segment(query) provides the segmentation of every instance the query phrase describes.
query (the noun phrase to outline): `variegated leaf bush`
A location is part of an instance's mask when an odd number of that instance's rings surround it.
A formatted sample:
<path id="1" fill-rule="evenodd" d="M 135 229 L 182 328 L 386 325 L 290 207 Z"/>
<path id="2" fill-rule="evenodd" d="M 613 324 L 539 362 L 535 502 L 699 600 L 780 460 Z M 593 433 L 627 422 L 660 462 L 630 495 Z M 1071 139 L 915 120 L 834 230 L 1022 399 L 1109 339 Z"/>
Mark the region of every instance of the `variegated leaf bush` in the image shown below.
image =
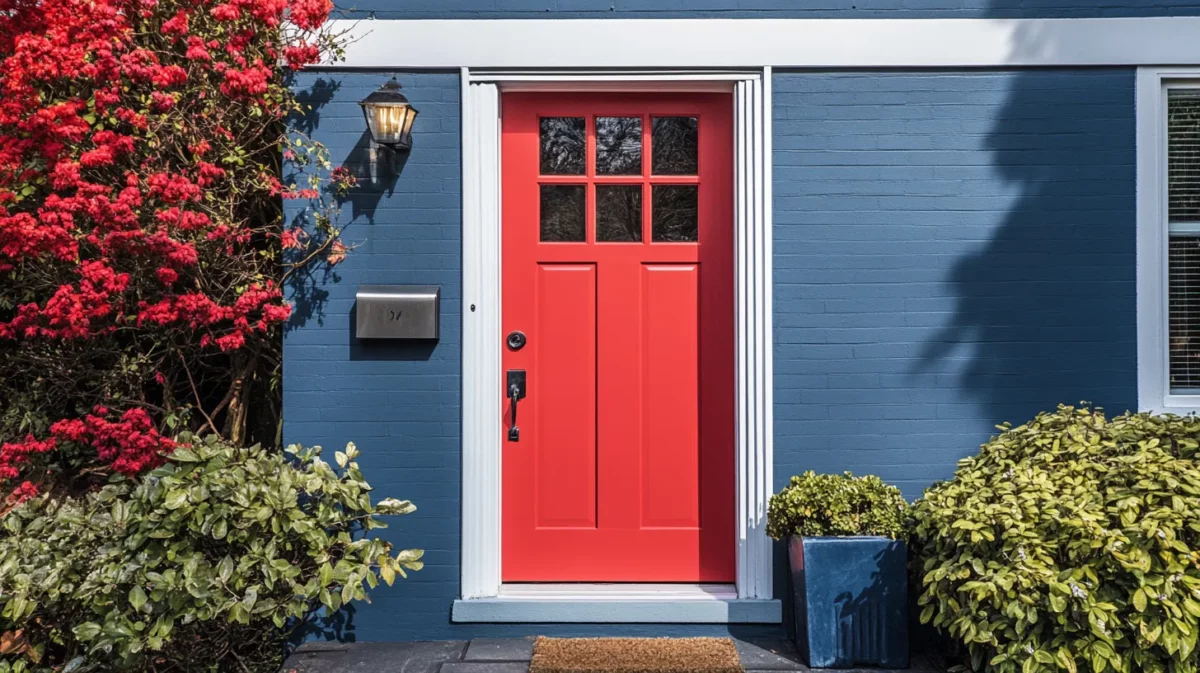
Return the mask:
<path id="1" fill-rule="evenodd" d="M 895 538 L 904 531 L 904 517 L 907 505 L 898 488 L 883 482 L 879 477 L 871 475 L 856 478 L 849 472 L 840 475 L 830 474 L 818 474 L 810 470 L 802 475 L 792 477 L 788 486 L 772 496 L 769 503 L 767 532 L 772 538 L 781 539 L 791 536 L 839 536 L 874 535 Z"/>
<path id="2" fill-rule="evenodd" d="M 1131 413 L 1109 419 L 1096 408 L 1062 406 L 1017 427 L 1006 426 L 974 457 L 962 460 L 952 480 L 936 484 L 915 505 L 914 563 L 918 564 L 921 618 L 967 645 L 971 670 L 999 673 L 1138 673 L 1192 673 L 1197 668 L 1196 648 L 1200 609 L 1200 419 Z"/>
<path id="3" fill-rule="evenodd" d="M 366 600 L 369 589 L 421 568 L 421 550 L 397 550 L 374 532 L 387 526 L 377 517 L 414 512 L 412 503 L 388 498 L 375 503 L 357 462 L 358 450 L 350 443 L 331 465 L 320 458 L 320 448 L 289 447 L 287 455 L 258 447 L 238 448 L 210 435 L 202 439 L 186 436 L 164 465 L 136 479 L 116 475 L 100 490 L 78 497 L 36 496 L 3 517 L 0 549 L 0 672 L 53 671 L 270 671 L 277 670 L 285 638 L 296 629 L 351 602 Z"/>

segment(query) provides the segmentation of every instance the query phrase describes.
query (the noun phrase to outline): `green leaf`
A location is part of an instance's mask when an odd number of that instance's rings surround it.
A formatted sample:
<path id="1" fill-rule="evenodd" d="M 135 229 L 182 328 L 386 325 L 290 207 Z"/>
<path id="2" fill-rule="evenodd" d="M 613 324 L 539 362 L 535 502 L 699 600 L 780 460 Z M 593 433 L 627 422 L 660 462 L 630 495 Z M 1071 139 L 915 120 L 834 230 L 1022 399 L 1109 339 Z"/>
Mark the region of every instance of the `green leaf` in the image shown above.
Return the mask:
<path id="1" fill-rule="evenodd" d="M 229 556 L 225 556 L 218 564 L 217 569 L 218 575 L 224 584 L 228 582 L 233 573 L 234 567 L 234 562 Z"/>
<path id="2" fill-rule="evenodd" d="M 1065 669 L 1070 673 L 1077 673 L 1077 666 L 1073 657 L 1068 649 L 1064 647 L 1057 650 L 1055 654 L 1055 660 L 1059 667 Z"/>
<path id="3" fill-rule="evenodd" d="M 128 596 L 130 603 L 136 611 L 141 611 L 142 607 L 146 604 L 148 600 L 147 596 L 141 586 L 136 585 L 130 590 Z"/>
<path id="4" fill-rule="evenodd" d="M 187 503 L 188 497 L 187 491 L 181 490 L 170 492 L 167 494 L 163 504 L 165 508 L 171 510 L 178 509 Z"/>
<path id="5" fill-rule="evenodd" d="M 88 621 L 75 626 L 72 631 L 76 638 L 84 642 L 90 641 L 100 634 L 101 630 L 101 625 Z"/>
<path id="6" fill-rule="evenodd" d="M 920 622 L 923 624 L 928 624 L 935 612 L 936 606 L 931 604 L 924 607 L 920 615 Z M 388 584 L 390 585 L 392 581 L 388 580 Z"/>

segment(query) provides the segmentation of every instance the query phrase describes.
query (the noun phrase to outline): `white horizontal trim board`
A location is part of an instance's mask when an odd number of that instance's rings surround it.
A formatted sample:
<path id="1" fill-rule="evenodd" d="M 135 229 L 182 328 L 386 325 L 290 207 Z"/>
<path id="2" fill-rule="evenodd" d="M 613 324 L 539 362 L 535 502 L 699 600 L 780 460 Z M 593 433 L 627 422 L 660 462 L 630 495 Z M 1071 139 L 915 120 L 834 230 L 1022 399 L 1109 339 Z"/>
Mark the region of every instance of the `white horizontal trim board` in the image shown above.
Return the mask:
<path id="1" fill-rule="evenodd" d="M 455 601 L 452 611 L 452 622 L 585 623 L 778 623 L 782 620 L 782 604 L 779 600 L 739 599 L 734 585 L 689 585 L 653 584 L 630 585 L 590 584 L 519 584 L 502 586 L 497 597 Z"/>
<path id="2" fill-rule="evenodd" d="M 347 33 L 346 61 L 327 65 L 333 68 L 737 68 L 772 66 L 779 68 L 1077 66 L 1122 65 L 1182 65 L 1200 62 L 1200 17 L 1147 17 L 1135 18 L 1037 19 L 534 19 L 332 20 L 333 31 Z"/>

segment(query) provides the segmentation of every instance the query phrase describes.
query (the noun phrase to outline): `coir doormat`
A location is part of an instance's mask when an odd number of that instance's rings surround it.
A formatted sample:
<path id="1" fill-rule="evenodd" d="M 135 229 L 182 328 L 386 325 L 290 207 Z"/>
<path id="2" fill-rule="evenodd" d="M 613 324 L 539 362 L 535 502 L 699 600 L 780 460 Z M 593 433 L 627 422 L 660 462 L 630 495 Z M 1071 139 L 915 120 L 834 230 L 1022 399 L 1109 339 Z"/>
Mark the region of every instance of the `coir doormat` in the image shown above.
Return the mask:
<path id="1" fill-rule="evenodd" d="M 743 673 L 736 647 L 731 639 L 725 638 L 558 638 L 538 637 L 535 643 L 529 673 Z"/>

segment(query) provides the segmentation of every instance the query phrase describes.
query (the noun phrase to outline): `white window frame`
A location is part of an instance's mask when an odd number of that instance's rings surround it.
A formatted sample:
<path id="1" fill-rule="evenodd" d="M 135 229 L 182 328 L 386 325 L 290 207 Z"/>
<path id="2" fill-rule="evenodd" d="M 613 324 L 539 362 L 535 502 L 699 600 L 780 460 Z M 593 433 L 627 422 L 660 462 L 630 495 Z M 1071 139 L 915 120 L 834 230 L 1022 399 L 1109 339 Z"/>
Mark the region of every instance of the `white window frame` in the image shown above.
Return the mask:
<path id="1" fill-rule="evenodd" d="M 782 617 L 781 601 L 773 598 L 772 545 L 765 532 L 767 503 L 773 489 L 771 250 L 771 68 L 738 71 L 516 72 L 478 71 L 462 68 L 463 187 L 462 540 L 461 599 L 455 602 L 451 619 L 458 622 L 584 622 L 779 623 Z M 629 90 L 730 91 L 735 114 L 735 241 L 737 464 L 730 466 L 730 478 L 736 480 L 736 581 L 734 585 L 504 585 L 501 581 L 501 390 L 500 99 L 505 91 L 528 90 Z"/>
<path id="2" fill-rule="evenodd" d="M 1200 411 L 1200 394 L 1172 394 L 1169 385 L 1169 313 L 1168 244 L 1170 235 L 1168 221 L 1167 140 L 1167 91 L 1173 88 L 1200 89 L 1200 68 L 1140 67 L 1137 72 L 1136 94 L 1137 134 L 1137 298 L 1138 406 L 1140 410 L 1161 413 L 1189 414 Z"/>

